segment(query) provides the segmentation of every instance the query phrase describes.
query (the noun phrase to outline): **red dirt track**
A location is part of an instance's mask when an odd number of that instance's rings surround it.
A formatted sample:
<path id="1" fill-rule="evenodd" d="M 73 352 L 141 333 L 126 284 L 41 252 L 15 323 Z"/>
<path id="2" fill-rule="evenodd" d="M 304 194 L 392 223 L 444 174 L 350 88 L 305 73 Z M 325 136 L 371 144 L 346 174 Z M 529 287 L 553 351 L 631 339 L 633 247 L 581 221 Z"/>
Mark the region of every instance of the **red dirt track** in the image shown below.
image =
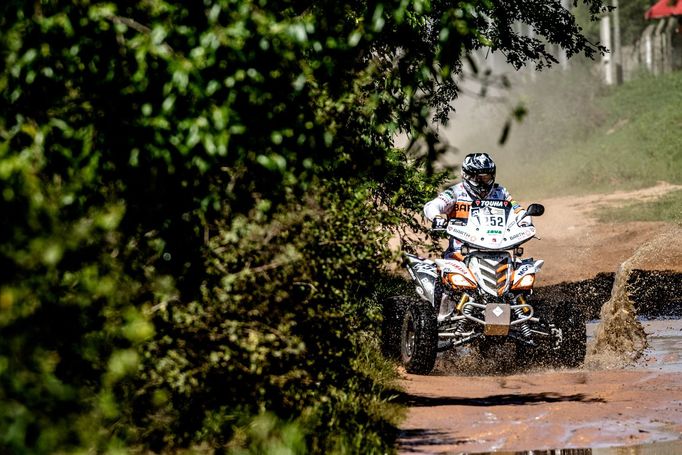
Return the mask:
<path id="1" fill-rule="evenodd" d="M 540 370 L 507 376 L 463 373 L 464 367 L 449 373 L 441 368 L 428 377 L 402 373 L 400 384 L 404 390 L 404 400 L 409 407 L 407 416 L 401 425 L 397 452 L 405 454 L 504 452 L 577 448 L 597 448 L 626 446 L 681 439 L 682 432 L 682 369 L 663 368 L 668 363 L 676 363 L 680 356 L 674 349 L 665 353 L 649 352 L 636 364 L 623 369 Z M 636 267 L 641 269 L 682 271 L 682 227 L 673 224 L 644 222 L 600 224 L 589 215 L 597 206 L 622 204 L 634 200 L 648 201 L 676 188 L 665 183 L 652 188 L 626 193 L 545 200 L 546 214 L 534 220 L 540 240 L 534 240 L 525 245 L 527 255 L 546 260 L 536 285 L 540 286 L 591 278 L 600 272 L 615 272 L 620 265 L 651 239 L 659 239 L 660 247 L 647 249 L 645 254 L 637 254 Z M 682 336 L 682 323 L 669 328 L 675 336 Z"/>
<path id="2" fill-rule="evenodd" d="M 410 398 L 410 415 L 402 427 L 399 453 L 460 453 L 500 451 L 545 450 L 560 448 L 588 448 L 632 445 L 679 438 L 682 427 L 682 376 L 678 373 L 659 373 L 647 371 L 573 371 L 547 372 L 500 377 L 404 376 L 403 385 Z"/>

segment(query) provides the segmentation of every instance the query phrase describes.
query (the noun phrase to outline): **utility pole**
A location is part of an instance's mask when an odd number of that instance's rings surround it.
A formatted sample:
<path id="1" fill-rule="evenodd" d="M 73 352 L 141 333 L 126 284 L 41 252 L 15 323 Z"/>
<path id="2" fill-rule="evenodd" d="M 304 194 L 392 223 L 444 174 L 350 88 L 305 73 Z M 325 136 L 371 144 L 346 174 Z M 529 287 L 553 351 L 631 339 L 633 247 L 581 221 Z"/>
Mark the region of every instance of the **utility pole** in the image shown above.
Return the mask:
<path id="1" fill-rule="evenodd" d="M 602 68 L 605 82 L 608 86 L 613 84 L 612 57 L 611 33 L 610 18 L 609 14 L 601 17 L 600 26 L 600 42 L 607 47 L 608 52 L 602 56 Z"/>
<path id="2" fill-rule="evenodd" d="M 613 14 L 613 59 L 615 74 L 615 83 L 618 85 L 622 84 L 623 80 L 623 64 L 620 33 L 619 8 L 619 0 L 612 0 L 612 6 L 614 7 Z"/>
<path id="3" fill-rule="evenodd" d="M 561 48 L 559 50 L 559 60 L 561 67 L 565 70 L 567 70 L 569 66 L 568 58 L 565 49 Z M 563 8 L 569 11 L 570 11 L 571 5 L 571 4 L 570 0 L 561 0 L 561 4 Z"/>
<path id="4" fill-rule="evenodd" d="M 536 73 L 536 67 L 535 63 L 531 60 L 530 66 L 531 72 L 530 70 L 530 75 L 531 81 L 535 81 L 537 76 Z M 527 32 L 527 36 L 530 38 L 535 38 L 535 31 L 532 26 L 528 25 Z"/>

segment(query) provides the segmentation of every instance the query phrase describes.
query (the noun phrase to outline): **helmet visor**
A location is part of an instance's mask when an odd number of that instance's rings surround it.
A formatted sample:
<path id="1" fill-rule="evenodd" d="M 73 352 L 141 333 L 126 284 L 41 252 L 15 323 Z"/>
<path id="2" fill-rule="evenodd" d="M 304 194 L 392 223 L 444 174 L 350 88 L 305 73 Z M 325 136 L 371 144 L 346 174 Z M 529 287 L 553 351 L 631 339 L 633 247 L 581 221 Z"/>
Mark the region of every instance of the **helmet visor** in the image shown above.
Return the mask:
<path id="1" fill-rule="evenodd" d="M 487 185 L 493 183 L 494 179 L 494 175 L 492 174 L 477 174 L 473 176 L 472 175 L 472 180 L 477 183 Z"/>

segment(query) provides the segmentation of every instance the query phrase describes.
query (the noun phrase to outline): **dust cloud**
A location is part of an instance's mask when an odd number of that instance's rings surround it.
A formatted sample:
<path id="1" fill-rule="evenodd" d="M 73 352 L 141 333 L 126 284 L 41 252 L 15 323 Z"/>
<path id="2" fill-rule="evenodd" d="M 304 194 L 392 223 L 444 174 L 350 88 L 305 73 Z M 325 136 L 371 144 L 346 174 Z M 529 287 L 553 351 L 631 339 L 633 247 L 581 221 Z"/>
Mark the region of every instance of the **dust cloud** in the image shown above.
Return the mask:
<path id="1" fill-rule="evenodd" d="M 552 194 L 558 191 L 565 185 L 572 185 L 556 160 L 558 151 L 580 138 L 585 136 L 605 119 L 593 101 L 602 88 L 590 64 L 578 62 L 568 70 L 557 67 L 537 73 L 527 70 L 518 72 L 512 71 L 496 73 L 508 80 L 510 85 L 506 87 L 487 81 L 464 79 L 461 84 L 462 92 L 454 105 L 455 111 L 447 126 L 439 129 L 440 138 L 452 147 L 452 151 L 441 157 L 440 162 L 450 167 L 459 165 L 466 154 L 477 152 L 489 152 L 497 164 L 497 181 L 511 190 L 513 194 L 522 199 L 529 194 Z M 506 141 L 500 142 L 506 125 L 510 127 Z"/>
<path id="2" fill-rule="evenodd" d="M 594 339 L 588 344 L 585 362 L 585 367 L 590 369 L 613 368 L 619 368 L 631 364 L 639 358 L 647 347 L 647 341 L 646 334 L 641 324 L 637 319 L 636 311 L 630 296 L 629 278 L 633 270 L 644 265 L 651 266 L 655 261 L 663 267 L 679 258 L 679 253 L 682 248 L 682 226 L 676 226 L 654 238 L 637 249 L 633 255 L 621 265 L 616 274 L 610 299 L 602 306 L 600 313 L 600 322 L 596 330 Z M 646 283 L 640 283 L 639 286 L 646 286 Z"/>

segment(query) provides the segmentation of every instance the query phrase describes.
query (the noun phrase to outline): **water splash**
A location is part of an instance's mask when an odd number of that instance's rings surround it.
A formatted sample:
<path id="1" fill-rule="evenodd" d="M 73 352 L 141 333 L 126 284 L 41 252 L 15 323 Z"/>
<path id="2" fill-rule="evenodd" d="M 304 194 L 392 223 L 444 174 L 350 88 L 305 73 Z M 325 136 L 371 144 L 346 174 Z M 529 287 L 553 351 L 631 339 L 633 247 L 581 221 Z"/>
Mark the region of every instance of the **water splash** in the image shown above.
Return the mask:
<path id="1" fill-rule="evenodd" d="M 594 340 L 588 345 L 585 366 L 589 368 L 619 368 L 631 363 L 640 357 L 647 345 L 646 334 L 641 324 L 637 321 L 634 305 L 629 296 L 628 282 L 632 267 L 627 261 L 622 264 L 616 275 L 610 300 L 602 306 L 600 313 L 601 321 L 596 330 Z"/>
<path id="2" fill-rule="evenodd" d="M 601 321 L 596 330 L 594 338 L 587 347 L 587 354 L 584 365 L 588 368 L 618 368 L 631 364 L 640 357 L 648 345 L 645 331 L 640 323 L 636 318 L 636 313 L 633 302 L 630 298 L 629 280 L 632 270 L 643 265 L 651 266 L 652 262 L 664 263 L 679 257 L 679 247 L 682 236 L 682 227 L 677 226 L 656 237 L 636 250 L 632 256 L 622 264 L 616 274 L 610 299 L 602 307 L 600 313 Z"/>

